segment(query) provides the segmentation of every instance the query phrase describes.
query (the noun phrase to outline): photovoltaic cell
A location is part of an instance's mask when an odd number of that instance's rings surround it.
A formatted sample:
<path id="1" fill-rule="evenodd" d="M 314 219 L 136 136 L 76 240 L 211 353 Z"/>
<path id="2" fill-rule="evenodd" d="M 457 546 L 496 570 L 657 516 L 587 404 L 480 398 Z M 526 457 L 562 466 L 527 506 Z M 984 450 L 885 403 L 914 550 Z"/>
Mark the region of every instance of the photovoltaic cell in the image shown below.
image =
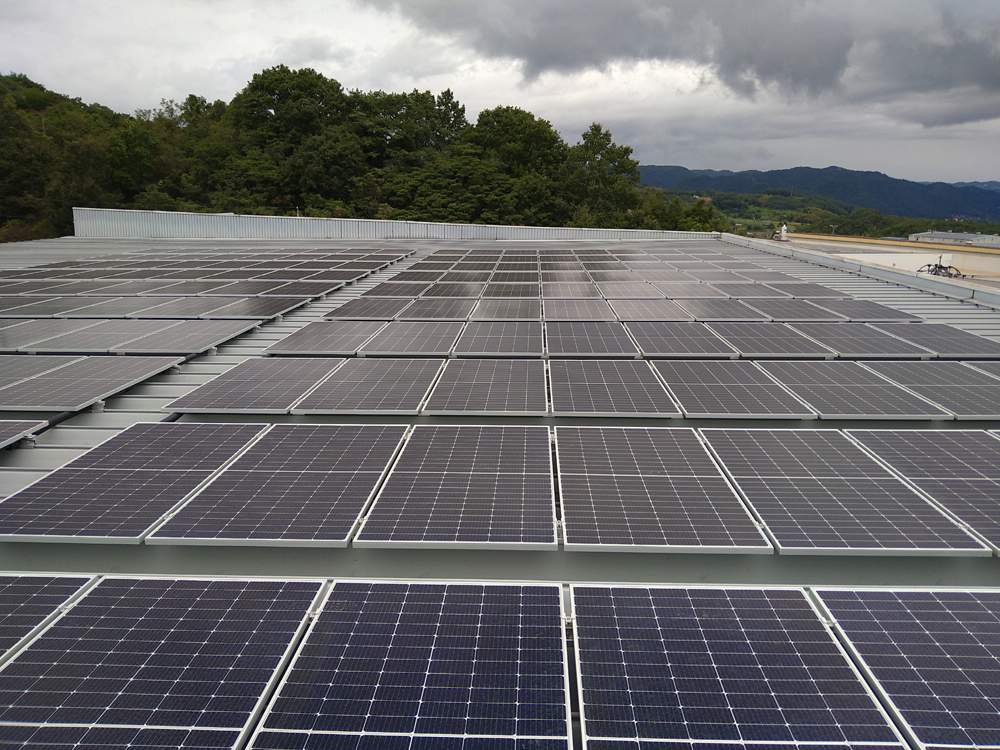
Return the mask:
<path id="1" fill-rule="evenodd" d="M 547 321 L 545 327 L 547 350 L 552 356 L 606 356 L 610 355 L 629 356 L 638 356 L 638 350 L 621 323 L 608 321 Z"/>
<path id="2" fill-rule="evenodd" d="M 471 316 L 472 321 L 482 320 L 487 321 L 496 320 L 503 321 L 512 320 L 541 321 L 541 302 L 537 299 L 498 299 L 483 299 L 479 301 Z"/>
<path id="3" fill-rule="evenodd" d="M 708 357 L 737 358 L 738 352 L 703 323 L 687 322 L 664 322 L 630 321 L 625 325 L 638 344 L 644 357 Z"/>
<path id="4" fill-rule="evenodd" d="M 536 549 L 555 548 L 554 492 L 548 428 L 542 427 L 487 426 L 416 426 L 354 541 L 354 546 L 439 547 L 478 547 Z"/>
<path id="5" fill-rule="evenodd" d="M 22 737 L 31 726 L 64 724 L 82 730 L 121 728 L 224 729 L 230 747 L 235 744 L 277 679 L 276 672 L 303 628 L 303 622 L 322 585 L 317 581 L 159 580 L 105 578 L 43 632 L 41 636 L 0 671 L 0 721 L 6 722 L 5 736 L 12 724 L 21 726 Z M 108 733 L 104 738 L 119 742 L 129 732 Z M 182 746 L 183 732 L 174 732 L 174 747 Z M 146 740 L 170 741 L 170 736 L 145 736 Z"/>
<path id="6" fill-rule="evenodd" d="M 971 368 L 960 362 L 946 361 L 921 362 L 874 362 L 865 363 L 878 373 L 954 413 L 958 419 L 989 419 L 1000 416 L 1000 379 Z"/>
<path id="7" fill-rule="evenodd" d="M 814 304 L 843 316 L 854 322 L 910 322 L 922 320 L 920 316 L 902 311 L 867 300 L 855 299 L 815 299 Z"/>
<path id="8" fill-rule="evenodd" d="M 12 354 L 0 355 L 0 387 L 5 387 L 55 369 L 71 362 L 79 361 L 83 357 L 62 355 L 38 355 L 28 356 Z"/>
<path id="9" fill-rule="evenodd" d="M 35 432 L 48 424 L 44 421 L 20 420 L 0 420 L 0 448 L 10 445 Z"/>
<path id="10" fill-rule="evenodd" d="M 0 388 L 0 408 L 23 411 L 78 411 L 180 363 L 181 359 L 164 357 L 121 356 L 115 357 L 89 356 L 75 359 L 71 362 L 15 384 Z"/>
<path id="11" fill-rule="evenodd" d="M 569 549 L 604 551 L 684 551 L 769 553 L 773 550 L 692 430 L 664 428 L 556 428 L 556 439 L 565 546 Z"/>
<path id="12" fill-rule="evenodd" d="M 252 329 L 261 321 L 255 320 L 191 320 L 177 323 L 165 329 L 110 348 L 110 351 L 123 354 L 194 354 L 201 353 Z"/>
<path id="13" fill-rule="evenodd" d="M 707 325 L 745 358 L 777 357 L 830 358 L 834 356 L 834 352 L 784 324 L 771 322 L 759 323 L 750 323 L 746 322 L 730 323 L 719 322 Z"/>
<path id="14" fill-rule="evenodd" d="M 569 749 L 569 716 L 561 596 L 558 586 L 337 582 L 254 737 L 254 748 L 375 748 L 411 750 L 438 748 L 538 748 L 542 750 Z"/>
<path id="15" fill-rule="evenodd" d="M 406 430 L 405 426 L 354 425 L 277 425 L 146 539 L 150 543 L 161 543 L 320 546 L 346 546 L 363 511 L 396 452 Z"/>
<path id="16" fill-rule="evenodd" d="M 694 589 L 573 586 L 574 628 L 581 693 L 582 732 L 589 748 L 733 748 L 832 747 L 862 748 L 868 743 L 884 743 L 897 750 L 904 745 L 853 666 L 800 590 L 715 588 Z"/>
<path id="17" fill-rule="evenodd" d="M 448 355 L 465 324 L 458 322 L 394 321 L 389 323 L 373 337 L 362 345 L 358 350 L 363 354 L 390 354 Z"/>
<path id="18" fill-rule="evenodd" d="M 737 299 L 750 299 L 755 301 L 760 298 L 766 298 L 789 299 L 789 296 L 778 290 L 778 288 L 744 281 L 735 283 L 713 282 L 712 286 L 732 298 Z"/>
<path id="19" fill-rule="evenodd" d="M 848 296 L 833 289 L 817 284 L 805 282 L 792 282 L 788 283 L 769 281 L 768 285 L 785 294 L 798 298 L 814 299 L 837 298 L 842 298 Z"/>
<path id="20" fill-rule="evenodd" d="M 1000 441 L 990 433 L 980 431 L 890 430 L 853 430 L 847 433 L 858 440 L 948 511 L 978 533 L 994 546 L 1000 546 Z"/>
<path id="21" fill-rule="evenodd" d="M 659 361 L 653 365 L 688 418 L 727 418 L 739 416 L 751 416 L 755 418 L 815 418 L 816 414 L 752 363 L 747 361 L 719 360 L 710 361 L 688 360 Z"/>
<path id="22" fill-rule="evenodd" d="M 613 299 L 608 302 L 619 319 L 623 321 L 686 321 L 692 318 L 672 301 L 661 299 Z"/>
<path id="23" fill-rule="evenodd" d="M 948 325 L 924 323 L 915 324 L 909 323 L 880 323 L 876 327 L 881 330 L 936 353 L 941 357 L 958 358 L 968 357 L 991 358 L 1000 358 L 1000 343 L 962 330 Z"/>
<path id="24" fill-rule="evenodd" d="M 1000 716 L 995 705 L 1000 689 L 1000 673 L 996 668 L 996 645 L 1000 640 L 1000 594 L 994 591 L 916 590 L 817 590 L 819 596 L 853 649 L 877 680 L 877 684 L 921 747 L 995 747 L 1000 745 Z"/>
<path id="25" fill-rule="evenodd" d="M 304 304 L 302 298 L 286 297 L 263 297 L 242 300 L 223 306 L 202 315 L 201 317 L 209 319 L 270 319 L 286 313 Z"/>
<path id="26" fill-rule="evenodd" d="M 796 299 L 754 299 L 747 302 L 750 306 L 768 316 L 774 321 L 789 322 L 846 322 L 846 317 L 826 309 L 806 300 Z"/>
<path id="27" fill-rule="evenodd" d="M 454 359 L 447 362 L 423 409 L 425 414 L 459 414 L 472 413 L 526 415 L 546 415 L 548 410 L 544 364 L 540 359 Z"/>
<path id="28" fill-rule="evenodd" d="M 790 362 L 786 361 L 760 361 L 758 365 L 809 405 L 823 418 L 896 419 L 945 419 L 954 417 L 950 413 L 885 379 L 857 362 L 843 361 Z"/>
<path id="29" fill-rule="evenodd" d="M 399 298 L 389 298 L 365 297 L 350 300 L 345 304 L 336 308 L 323 317 L 327 318 L 352 320 L 391 320 L 413 301 Z"/>
<path id="30" fill-rule="evenodd" d="M 467 325 L 455 346 L 455 355 L 460 356 L 541 356 L 543 352 L 542 323 L 537 321 L 472 321 Z"/>
<path id="31" fill-rule="evenodd" d="M 121 543 L 138 543 L 142 534 L 261 431 L 262 425 L 158 423 L 135 425 L 0 503 L 0 535 L 6 538 L 33 541 L 83 541 L 100 538 Z"/>
<path id="32" fill-rule="evenodd" d="M 711 429 L 702 432 L 724 466 L 774 536 L 783 554 L 837 553 L 866 554 L 984 554 L 980 544 L 885 469 L 838 430 L 757 430 Z"/>
<path id="33" fill-rule="evenodd" d="M 543 314 L 545 319 L 549 321 L 572 320 L 615 320 L 615 315 L 608 302 L 602 299 L 545 299 L 543 306 Z"/>
<path id="34" fill-rule="evenodd" d="M 324 358 L 282 358 L 249 359 L 228 370 L 207 383 L 163 407 L 163 411 L 185 413 L 285 413 L 313 387 L 329 375 L 344 360 Z"/>
<path id="35" fill-rule="evenodd" d="M 310 323 L 267 348 L 264 353 L 289 355 L 304 354 L 355 355 L 359 348 L 378 331 L 386 325 L 382 320 L 363 320 L 357 321 L 345 320 L 341 321 Z"/>
<path id="36" fill-rule="evenodd" d="M 39 320 L 29 320 L 21 323 L 0 328 L 0 350 L 9 352 L 13 352 L 46 339 L 77 331 L 81 331 L 102 322 L 98 320 L 81 320 L 41 319 Z"/>
<path id="37" fill-rule="evenodd" d="M 430 359 L 415 359 L 364 358 L 348 360 L 329 377 L 292 408 L 292 414 L 383 413 L 416 414 L 441 367 L 441 361 Z"/>
<path id="38" fill-rule="evenodd" d="M 679 417 L 680 413 L 667 392 L 645 362 L 633 360 L 551 360 L 549 364 L 553 412 L 557 414 L 571 414 L 593 416 L 624 416 Z"/>
<path id="39" fill-rule="evenodd" d="M 836 352 L 840 357 L 851 358 L 877 358 L 881 359 L 900 358 L 920 359 L 930 357 L 933 353 L 929 350 L 888 335 L 868 325 L 860 323 L 794 323 L 792 327 Z"/>
<path id="40" fill-rule="evenodd" d="M 726 299 L 676 299 L 676 303 L 695 320 L 702 321 L 746 321 L 757 320 L 764 321 L 769 317 L 755 310 L 740 300 L 724 298 Z M 671 296 L 669 290 L 665 290 L 669 299 Z"/>
<path id="41" fill-rule="evenodd" d="M 469 317 L 478 302 L 474 299 L 458 299 L 425 297 L 415 301 L 397 316 L 397 320 L 417 320 L 426 319 L 463 321 Z"/>

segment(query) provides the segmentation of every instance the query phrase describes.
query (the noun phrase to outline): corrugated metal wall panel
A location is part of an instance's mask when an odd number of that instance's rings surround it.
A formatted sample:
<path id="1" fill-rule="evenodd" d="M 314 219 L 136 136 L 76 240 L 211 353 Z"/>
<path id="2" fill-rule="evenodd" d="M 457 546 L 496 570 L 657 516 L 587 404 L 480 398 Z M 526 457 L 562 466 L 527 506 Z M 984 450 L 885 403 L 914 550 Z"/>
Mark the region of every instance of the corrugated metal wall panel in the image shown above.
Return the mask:
<path id="1" fill-rule="evenodd" d="M 76 237 L 129 238 L 177 238 L 243 239 L 250 238 L 289 239 L 365 239 L 556 240 L 673 239 L 718 237 L 719 233 L 684 232 L 479 225 L 351 219 L 328 219 L 289 217 L 79 208 L 74 208 L 74 228 Z"/>

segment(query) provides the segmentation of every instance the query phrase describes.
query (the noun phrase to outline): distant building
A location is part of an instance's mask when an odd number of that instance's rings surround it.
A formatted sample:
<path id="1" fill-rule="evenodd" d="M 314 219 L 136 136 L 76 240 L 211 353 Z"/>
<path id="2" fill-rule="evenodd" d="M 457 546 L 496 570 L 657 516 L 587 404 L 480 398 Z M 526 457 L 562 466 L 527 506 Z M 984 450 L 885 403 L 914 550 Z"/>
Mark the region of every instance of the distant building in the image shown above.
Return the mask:
<path id="1" fill-rule="evenodd" d="M 979 234 L 936 231 L 929 231 L 909 235 L 909 241 L 916 242 L 963 245 L 968 246 L 996 247 L 1000 249 L 1000 236 Z"/>

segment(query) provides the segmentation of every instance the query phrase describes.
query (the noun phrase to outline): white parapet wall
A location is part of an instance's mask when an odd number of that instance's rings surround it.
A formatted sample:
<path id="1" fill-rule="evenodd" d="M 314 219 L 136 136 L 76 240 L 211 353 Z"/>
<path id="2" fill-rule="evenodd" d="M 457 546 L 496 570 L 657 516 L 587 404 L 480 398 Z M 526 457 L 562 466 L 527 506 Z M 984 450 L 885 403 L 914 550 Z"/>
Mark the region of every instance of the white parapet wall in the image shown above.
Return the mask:
<path id="1" fill-rule="evenodd" d="M 251 239 L 400 239 L 535 240 L 627 240 L 719 238 L 720 232 L 703 232 L 538 227 L 353 219 L 315 218 L 84 208 L 74 208 L 74 232 L 77 237 L 106 238 Z"/>

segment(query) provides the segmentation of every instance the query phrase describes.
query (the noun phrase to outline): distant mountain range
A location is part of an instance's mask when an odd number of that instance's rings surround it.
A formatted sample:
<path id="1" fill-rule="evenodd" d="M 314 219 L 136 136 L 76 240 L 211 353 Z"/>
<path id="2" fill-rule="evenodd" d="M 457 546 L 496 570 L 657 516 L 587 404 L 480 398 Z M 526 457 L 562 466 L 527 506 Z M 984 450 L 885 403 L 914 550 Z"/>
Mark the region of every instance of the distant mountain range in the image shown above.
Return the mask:
<path id="1" fill-rule="evenodd" d="M 837 167 L 821 169 L 805 167 L 768 171 L 691 170 L 684 167 L 647 165 L 639 167 L 643 183 L 660 188 L 687 191 L 711 190 L 744 194 L 782 190 L 804 195 L 811 194 L 834 198 L 856 206 L 875 209 L 885 214 L 933 219 L 964 218 L 986 221 L 1000 220 L 1000 182 L 963 183 L 954 185 L 945 183 L 921 183 L 892 178 L 878 172 L 853 171 Z"/>

